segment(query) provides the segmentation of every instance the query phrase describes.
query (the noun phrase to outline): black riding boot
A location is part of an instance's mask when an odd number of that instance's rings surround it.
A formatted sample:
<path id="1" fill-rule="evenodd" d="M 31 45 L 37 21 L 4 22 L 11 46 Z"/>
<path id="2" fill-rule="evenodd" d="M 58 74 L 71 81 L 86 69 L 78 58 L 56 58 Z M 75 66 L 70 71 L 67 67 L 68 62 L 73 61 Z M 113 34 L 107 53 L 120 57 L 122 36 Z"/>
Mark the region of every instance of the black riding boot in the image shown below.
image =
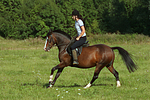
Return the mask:
<path id="1" fill-rule="evenodd" d="M 73 60 L 73 65 L 78 65 L 79 64 L 77 56 L 77 54 L 76 50 L 72 50 Z"/>

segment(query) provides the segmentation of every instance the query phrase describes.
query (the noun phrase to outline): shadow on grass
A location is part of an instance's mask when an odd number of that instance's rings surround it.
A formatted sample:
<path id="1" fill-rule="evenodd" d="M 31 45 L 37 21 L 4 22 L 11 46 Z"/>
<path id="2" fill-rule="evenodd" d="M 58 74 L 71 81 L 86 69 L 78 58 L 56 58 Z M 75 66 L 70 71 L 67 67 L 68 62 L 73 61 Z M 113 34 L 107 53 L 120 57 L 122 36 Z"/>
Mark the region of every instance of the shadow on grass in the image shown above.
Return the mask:
<path id="1" fill-rule="evenodd" d="M 24 83 L 20 85 L 23 86 L 35 86 L 33 85 L 39 86 L 43 86 L 43 88 L 48 88 L 49 87 L 49 83 L 44 84 L 44 85 L 41 83 Z M 86 85 L 82 86 L 84 85 L 79 85 L 76 83 L 72 84 L 74 85 L 67 85 L 69 86 L 65 85 L 54 85 L 54 87 L 63 88 L 67 88 L 80 87 L 84 87 Z M 112 84 L 92 84 L 92 87 L 103 86 L 115 86 Z"/>
<path id="2" fill-rule="evenodd" d="M 92 84 L 92 86 L 113 86 L 113 84 Z"/>
<path id="3" fill-rule="evenodd" d="M 66 88 L 79 87 L 84 87 L 75 83 L 76 84 L 68 86 L 64 85 L 58 85 L 60 86 L 55 85 L 54 87 L 62 88 Z M 44 83 L 43 88 L 47 88 L 49 86 L 48 82 L 47 84 L 45 84 Z"/>
<path id="4" fill-rule="evenodd" d="M 59 86 L 57 85 L 53 87 L 63 88 L 67 88 L 80 87 L 85 87 L 85 85 L 83 86 L 84 85 L 79 85 L 75 83 L 76 84 L 68 86 L 66 85 L 60 85 Z M 113 84 L 92 84 L 92 87 L 103 86 L 113 86 Z M 47 88 L 49 85 L 50 84 L 47 84 L 43 85 L 43 88 Z"/>
<path id="5" fill-rule="evenodd" d="M 38 84 L 30 83 L 24 83 L 20 85 L 23 86 L 31 86 L 36 85 Z"/>

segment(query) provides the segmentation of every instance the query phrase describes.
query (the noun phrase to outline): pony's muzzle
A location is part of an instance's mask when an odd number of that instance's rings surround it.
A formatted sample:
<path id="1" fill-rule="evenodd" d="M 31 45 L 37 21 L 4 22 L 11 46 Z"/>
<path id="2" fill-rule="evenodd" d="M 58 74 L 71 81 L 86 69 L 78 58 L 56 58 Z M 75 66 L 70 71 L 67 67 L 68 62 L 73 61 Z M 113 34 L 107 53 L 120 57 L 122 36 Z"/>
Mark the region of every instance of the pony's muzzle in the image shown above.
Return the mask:
<path id="1" fill-rule="evenodd" d="M 44 52 L 45 51 L 49 52 L 51 50 L 49 49 L 44 48 Z"/>

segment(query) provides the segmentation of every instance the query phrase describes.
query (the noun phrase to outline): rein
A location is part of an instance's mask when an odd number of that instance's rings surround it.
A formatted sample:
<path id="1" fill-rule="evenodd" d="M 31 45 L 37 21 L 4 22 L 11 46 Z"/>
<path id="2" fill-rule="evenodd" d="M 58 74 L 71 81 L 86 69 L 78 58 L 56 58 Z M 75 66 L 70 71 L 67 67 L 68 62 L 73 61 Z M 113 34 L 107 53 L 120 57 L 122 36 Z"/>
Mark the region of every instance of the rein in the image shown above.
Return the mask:
<path id="1" fill-rule="evenodd" d="M 57 44 L 57 42 L 55 46 L 59 46 L 68 45 L 70 43 L 59 44 Z M 56 40 L 56 39 L 53 38 L 52 35 L 50 35 L 53 43 L 54 44 Z M 55 41 L 54 42 L 54 40 L 55 40 Z"/>
<path id="2" fill-rule="evenodd" d="M 69 43 L 65 44 L 61 44 L 57 45 L 56 43 L 56 46 L 59 46 L 68 45 Z"/>

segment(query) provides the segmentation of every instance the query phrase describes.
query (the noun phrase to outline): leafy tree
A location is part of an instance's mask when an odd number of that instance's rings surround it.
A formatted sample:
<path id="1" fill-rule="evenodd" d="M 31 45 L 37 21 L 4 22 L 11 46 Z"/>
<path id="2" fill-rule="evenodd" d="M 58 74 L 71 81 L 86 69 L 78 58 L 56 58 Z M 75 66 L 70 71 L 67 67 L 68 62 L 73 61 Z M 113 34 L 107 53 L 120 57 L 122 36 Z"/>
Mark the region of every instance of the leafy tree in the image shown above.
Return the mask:
<path id="1" fill-rule="evenodd" d="M 83 16 L 87 33 L 90 34 L 102 34 L 107 32 L 111 32 L 112 33 L 118 31 L 122 33 L 141 33 L 149 35 L 150 27 L 149 29 L 150 24 L 149 19 L 149 1 L 147 0 L 1 0 L 0 3 L 0 36 L 2 36 L 6 38 L 23 39 L 30 37 L 36 37 L 38 36 L 45 37 L 49 29 L 56 30 L 60 30 L 64 31 L 68 33 L 72 36 L 77 33 L 76 32 L 74 26 L 74 22 L 70 16 L 71 12 L 75 9 L 79 10 L 80 14 Z"/>

